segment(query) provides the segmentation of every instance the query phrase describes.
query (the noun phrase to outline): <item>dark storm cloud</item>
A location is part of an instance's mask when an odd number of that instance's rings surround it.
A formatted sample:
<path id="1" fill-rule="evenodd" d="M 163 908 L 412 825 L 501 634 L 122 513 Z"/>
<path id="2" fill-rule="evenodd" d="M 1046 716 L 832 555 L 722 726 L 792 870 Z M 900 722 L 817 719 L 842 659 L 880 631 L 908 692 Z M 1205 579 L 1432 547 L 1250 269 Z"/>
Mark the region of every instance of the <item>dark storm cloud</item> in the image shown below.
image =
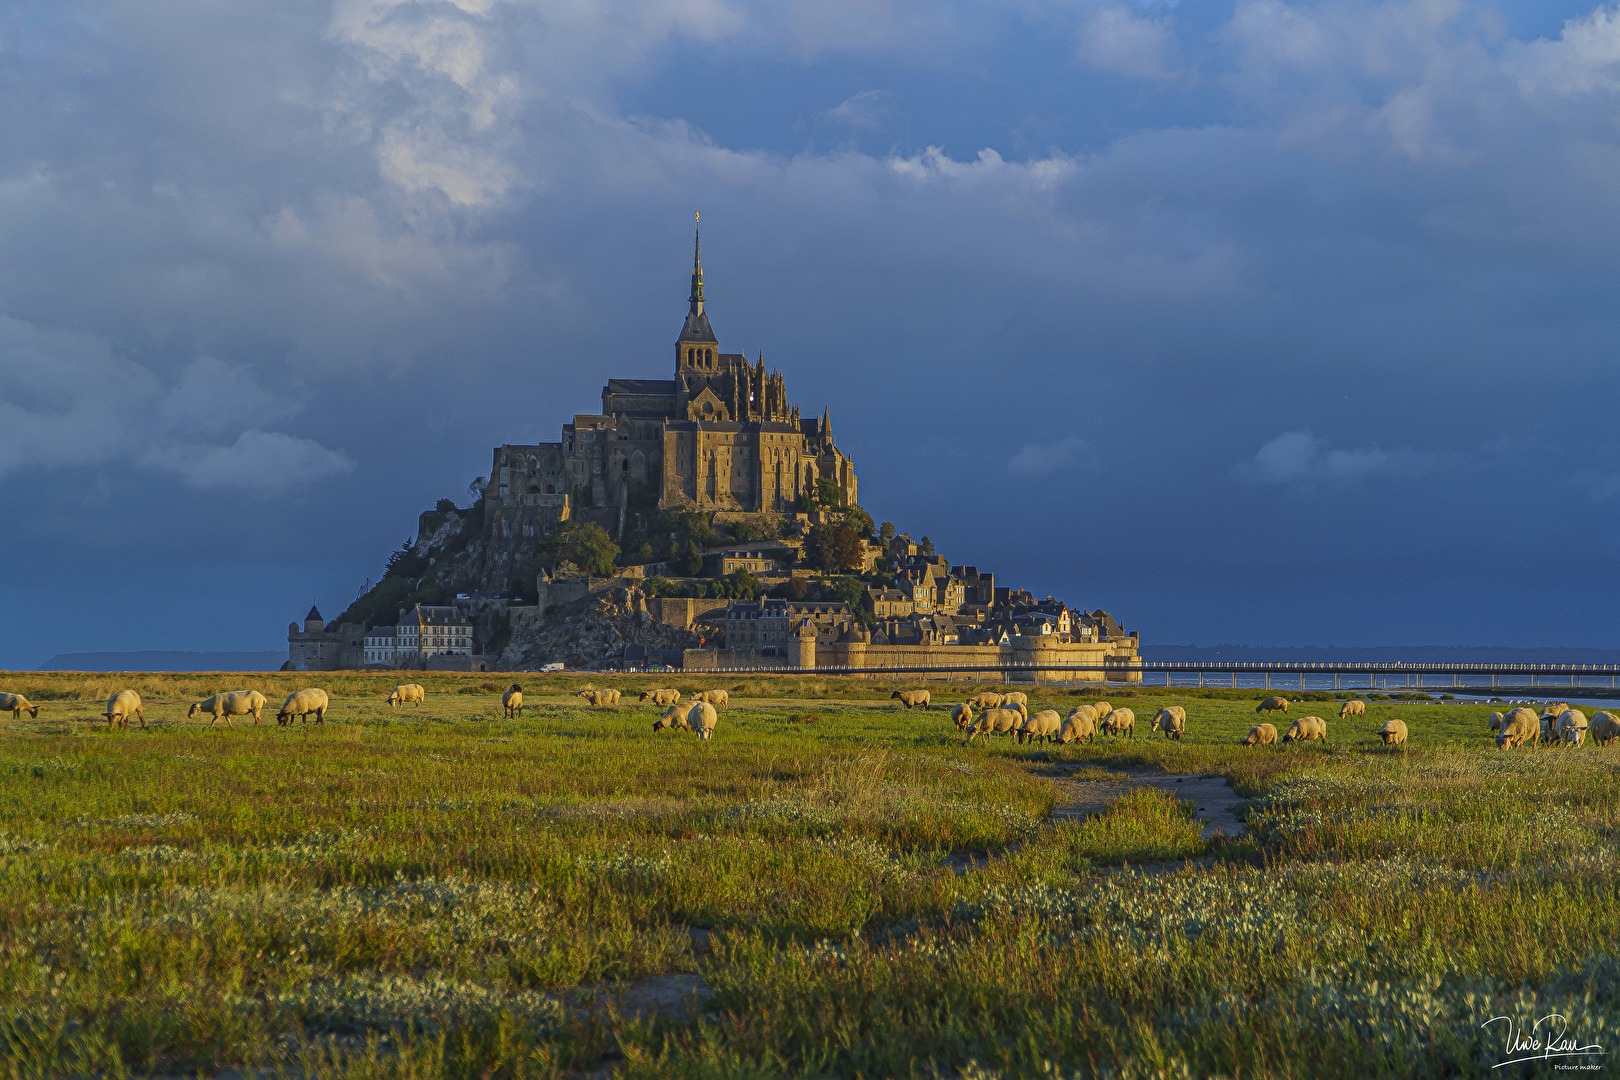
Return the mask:
<path id="1" fill-rule="evenodd" d="M 1604 538 L 1620 509 L 1620 445 L 1608 423 L 1617 317 L 1620 20 L 1600 6 L 1524 27 L 1467 3 L 1239 3 L 1217 11 L 1131 4 L 743 4 L 712 0 L 586 4 L 356 0 L 280 10 L 195 3 L 23 6 L 0 29 L 0 493 L 13 510 L 2 580 L 34 614 L 0 632 L 0 664 L 28 664 L 64 648 L 266 647 L 309 598 L 339 608 L 436 497 L 460 497 L 495 443 L 549 438 L 573 411 L 590 408 L 604 375 L 661 373 L 682 305 L 689 210 L 704 208 L 713 315 L 726 346 L 764 351 L 808 410 L 829 402 L 872 509 L 969 560 L 1089 606 L 1107 605 L 1156 640 L 1620 642 L 1599 609 L 1569 602 L 1617 584 Z M 749 85 L 749 111 L 714 92 Z"/>

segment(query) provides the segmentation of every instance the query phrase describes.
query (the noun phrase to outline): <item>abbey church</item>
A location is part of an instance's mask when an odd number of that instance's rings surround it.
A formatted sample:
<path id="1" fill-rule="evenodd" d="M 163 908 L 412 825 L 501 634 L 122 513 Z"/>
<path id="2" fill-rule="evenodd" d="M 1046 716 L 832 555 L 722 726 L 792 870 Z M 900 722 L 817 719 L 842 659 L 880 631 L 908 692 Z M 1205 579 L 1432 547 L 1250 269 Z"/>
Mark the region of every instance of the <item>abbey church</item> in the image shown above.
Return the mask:
<path id="1" fill-rule="evenodd" d="M 834 445 L 829 412 L 807 419 L 789 401 L 783 374 L 766 370 L 762 353 L 754 364 L 742 353 L 723 353 L 706 310 L 700 240 L 696 238 L 688 310 L 675 346 L 673 379 L 610 379 L 602 392 L 601 413 L 577 415 L 562 428 L 561 441 L 497 447 L 485 495 L 487 528 L 507 540 L 540 536 L 557 521 L 583 517 L 620 533 L 628 507 L 717 512 L 725 516 L 786 513 L 823 478 L 835 482 L 851 504 L 857 500 L 857 483 L 852 461 Z"/>

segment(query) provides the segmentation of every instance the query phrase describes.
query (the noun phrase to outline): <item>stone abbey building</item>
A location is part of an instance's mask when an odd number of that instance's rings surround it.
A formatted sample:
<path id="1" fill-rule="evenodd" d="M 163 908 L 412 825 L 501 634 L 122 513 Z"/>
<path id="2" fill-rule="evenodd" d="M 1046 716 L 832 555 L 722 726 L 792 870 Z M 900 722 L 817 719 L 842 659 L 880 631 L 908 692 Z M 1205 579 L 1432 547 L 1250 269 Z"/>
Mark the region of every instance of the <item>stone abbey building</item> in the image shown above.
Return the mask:
<path id="1" fill-rule="evenodd" d="M 689 309 L 675 346 L 673 379 L 610 379 L 602 392 L 601 413 L 576 415 L 555 442 L 497 447 L 485 493 L 486 522 L 492 539 L 520 541 L 543 535 L 553 523 L 572 518 L 592 520 L 620 534 L 628 507 L 717 512 L 722 520 L 736 515 L 785 513 L 822 478 L 834 481 L 851 504 L 857 500 L 857 482 L 852 462 L 833 442 L 829 411 L 806 419 L 789 399 L 782 373 L 766 371 L 763 354 L 752 364 L 744 354 L 722 352 L 705 306 L 700 242 L 695 242 Z"/>

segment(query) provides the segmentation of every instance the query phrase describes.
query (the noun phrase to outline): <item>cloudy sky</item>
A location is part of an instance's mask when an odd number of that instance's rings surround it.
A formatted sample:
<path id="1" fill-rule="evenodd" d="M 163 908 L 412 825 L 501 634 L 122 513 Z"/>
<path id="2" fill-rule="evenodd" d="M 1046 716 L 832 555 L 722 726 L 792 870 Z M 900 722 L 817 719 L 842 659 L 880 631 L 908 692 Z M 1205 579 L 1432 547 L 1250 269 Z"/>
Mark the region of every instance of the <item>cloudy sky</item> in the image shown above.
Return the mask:
<path id="1" fill-rule="evenodd" d="M 437 497 L 462 498 L 498 443 L 554 439 L 564 419 L 594 408 L 605 376 L 664 376 L 685 305 L 692 209 L 703 209 L 709 307 L 724 348 L 763 351 L 807 411 L 829 403 L 873 514 L 932 537 L 946 553 L 1086 606 L 1106 606 L 1151 642 L 1620 645 L 1607 599 L 1619 589 L 1620 441 L 1611 413 L 1620 391 L 1620 12 L 1556 0 L 1360 2 L 1057 0 L 311 0 L 295 4 L 17 0 L 0 12 L 0 666 L 30 666 L 63 649 L 274 649 L 313 598 L 335 615 Z"/>

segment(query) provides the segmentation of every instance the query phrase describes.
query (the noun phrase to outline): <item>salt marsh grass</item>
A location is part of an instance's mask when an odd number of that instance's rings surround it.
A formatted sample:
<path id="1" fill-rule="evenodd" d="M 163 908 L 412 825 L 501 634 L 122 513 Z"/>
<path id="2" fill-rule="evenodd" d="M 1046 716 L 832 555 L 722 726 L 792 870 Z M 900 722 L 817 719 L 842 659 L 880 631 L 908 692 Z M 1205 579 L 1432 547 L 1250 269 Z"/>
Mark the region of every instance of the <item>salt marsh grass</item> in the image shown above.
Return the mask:
<path id="1" fill-rule="evenodd" d="M 896 684 L 807 679 L 518 677 L 535 713 L 501 720 L 498 693 L 513 676 L 428 675 L 426 704 L 388 709 L 389 676 L 127 676 L 7 675 L 0 684 L 47 706 L 39 718 L 0 724 L 0 1062 L 11 1076 L 211 1074 L 238 1068 L 321 1076 L 564 1076 L 602 1068 L 627 1076 L 1445 1076 L 1488 1072 L 1502 1052 L 1489 1018 L 1564 1012 L 1582 1043 L 1620 1044 L 1620 748 L 1493 750 L 1482 706 L 1371 702 L 1366 718 L 1337 720 L 1326 701 L 1303 709 L 1330 717 L 1328 746 L 1238 747 L 1259 695 L 1108 688 L 1141 716 L 1172 700 L 1189 706 L 1188 739 L 1102 739 L 1082 747 L 964 744 L 942 710 L 905 712 L 885 699 Z M 1247 839 L 1204 841 L 1191 806 L 1158 789 L 1129 790 L 1084 821 L 1051 818 L 1064 790 L 1042 773 L 1090 762 L 1108 769 L 1223 774 L 1249 799 Z M 589 683 L 639 689 L 657 682 L 732 690 L 714 741 L 651 732 L 652 705 L 590 710 L 569 693 Z M 206 727 L 182 722 L 187 703 L 222 689 L 257 687 L 273 700 L 314 681 L 334 695 L 327 725 Z M 711 993 L 688 1018 L 639 1017 L 613 1003 L 651 978 L 696 975 Z M 128 684 L 145 698 L 150 729 L 109 731 L 98 715 L 107 695 Z M 1373 734 L 1392 715 L 1412 726 L 1406 752 L 1384 751 Z M 1068 708 L 1079 694 L 1032 692 L 1031 706 Z"/>

